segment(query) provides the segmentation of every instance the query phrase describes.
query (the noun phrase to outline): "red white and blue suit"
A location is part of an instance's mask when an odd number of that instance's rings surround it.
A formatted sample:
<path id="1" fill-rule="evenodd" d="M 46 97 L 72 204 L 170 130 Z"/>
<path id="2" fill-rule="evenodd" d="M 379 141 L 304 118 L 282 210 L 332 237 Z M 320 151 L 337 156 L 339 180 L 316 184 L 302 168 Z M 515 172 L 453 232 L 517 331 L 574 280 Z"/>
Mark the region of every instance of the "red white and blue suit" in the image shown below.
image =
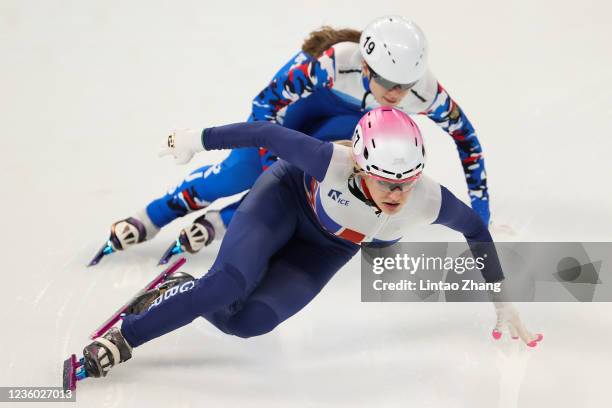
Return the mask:
<path id="1" fill-rule="evenodd" d="M 368 192 L 353 173 L 353 164 L 349 147 L 318 140 L 296 131 L 266 122 L 252 122 L 205 129 L 201 135 L 206 150 L 263 146 L 281 159 L 261 176 L 238 208 L 222 242 L 217 258 L 206 275 L 167 296 L 141 315 L 128 315 L 123 321 L 122 334 L 132 346 L 137 346 L 189 323 L 198 317 L 203 317 L 225 333 L 242 337 L 250 337 L 267 333 L 307 305 L 323 288 L 336 272 L 358 252 L 362 242 L 399 241 L 405 232 L 418 225 L 442 224 L 462 233 L 472 248 L 492 241 L 487 227 L 476 213 L 441 185 L 423 175 L 411 192 L 408 200 L 399 213 L 392 215 L 383 214 L 367 199 Z M 497 256 L 490 256 L 482 273 L 488 283 L 504 279 Z"/>

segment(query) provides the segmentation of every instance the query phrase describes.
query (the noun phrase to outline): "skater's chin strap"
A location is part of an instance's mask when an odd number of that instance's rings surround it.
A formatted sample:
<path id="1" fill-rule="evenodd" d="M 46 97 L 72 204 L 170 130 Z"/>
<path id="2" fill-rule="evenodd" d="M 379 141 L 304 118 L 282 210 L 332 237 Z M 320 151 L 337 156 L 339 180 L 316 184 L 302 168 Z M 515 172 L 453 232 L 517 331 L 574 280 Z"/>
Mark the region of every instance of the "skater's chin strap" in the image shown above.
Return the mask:
<path id="1" fill-rule="evenodd" d="M 382 211 L 376 204 L 368 193 L 365 183 L 362 178 L 360 178 L 361 184 L 361 188 L 356 179 L 356 175 L 354 174 L 349 177 L 348 182 L 348 189 L 355 197 L 369 206 L 374 207 L 376 215 L 381 215 Z"/>

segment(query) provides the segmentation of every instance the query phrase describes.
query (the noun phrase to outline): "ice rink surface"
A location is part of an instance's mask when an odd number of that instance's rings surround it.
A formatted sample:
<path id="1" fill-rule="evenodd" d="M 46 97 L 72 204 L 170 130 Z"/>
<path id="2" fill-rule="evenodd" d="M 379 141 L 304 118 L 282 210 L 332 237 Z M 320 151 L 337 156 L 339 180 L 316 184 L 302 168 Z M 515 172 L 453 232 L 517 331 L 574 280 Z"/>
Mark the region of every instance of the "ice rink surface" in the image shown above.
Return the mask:
<path id="1" fill-rule="evenodd" d="M 0 1 L 0 100 L 2 203 L 2 295 L 0 299 L 0 386 L 59 386 L 62 359 L 83 348 L 92 329 L 157 273 L 156 261 L 189 218 L 172 223 L 153 241 L 107 259 L 93 269 L 84 266 L 106 238 L 111 222 L 132 214 L 200 164 L 220 161 L 227 152 L 205 152 L 183 168 L 156 157 L 159 140 L 171 128 L 212 126 L 247 119 L 251 99 L 265 86 L 274 73 L 297 51 L 308 32 L 324 24 L 362 28 L 374 17 L 390 13 L 414 18 L 429 36 L 431 69 L 472 120 L 485 150 L 496 239 L 532 241 L 612 241 L 612 161 L 612 69 L 610 3 L 602 0 L 574 2 L 544 1 L 489 2 L 343 1 L 274 2 L 150 1 Z M 609 407 L 612 355 L 612 304 L 560 303 L 517 305 L 529 327 L 546 335 L 538 349 L 528 349 L 517 343 L 491 341 L 494 312 L 490 304 L 360 303 L 359 257 L 349 263 L 308 307 L 268 335 L 247 340 L 226 336 L 202 320 L 135 350 L 134 358 L 103 379 L 79 383 L 78 407 L 338 407 Z M 465 186 L 453 142 L 431 122 L 419 118 L 429 150 L 428 173 L 467 201 Z M 200 277 L 215 258 L 216 244 L 190 259 L 184 270 Z M 460 236 L 438 226 L 414 233 L 414 240 L 458 240 Z"/>

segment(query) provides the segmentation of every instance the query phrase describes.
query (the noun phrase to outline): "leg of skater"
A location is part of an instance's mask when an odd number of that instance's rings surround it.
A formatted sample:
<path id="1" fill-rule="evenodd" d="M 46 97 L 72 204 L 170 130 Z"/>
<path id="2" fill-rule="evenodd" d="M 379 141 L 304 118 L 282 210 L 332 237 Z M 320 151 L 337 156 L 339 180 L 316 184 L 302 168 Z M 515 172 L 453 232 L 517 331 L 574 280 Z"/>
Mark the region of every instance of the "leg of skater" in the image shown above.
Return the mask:
<path id="1" fill-rule="evenodd" d="M 193 223 L 181 230 L 177 239 L 171 243 L 158 262 L 159 265 L 166 265 L 174 255 L 180 254 L 186 252 L 194 254 L 210 244 L 215 240 L 221 240 L 225 234 L 226 228 L 242 200 L 242 198 L 220 210 L 208 210 L 202 215 L 195 219 Z"/>
<path id="2" fill-rule="evenodd" d="M 84 354 L 89 355 L 96 369 L 87 370 L 104 376 L 111 367 L 130 358 L 132 348 L 187 324 L 199 316 L 204 316 L 224 332 L 242 337 L 250 337 L 266 333 L 300 310 L 314 298 L 329 280 L 359 249 L 357 245 L 332 236 L 322 230 L 308 211 L 306 200 L 296 194 L 295 179 L 292 188 L 283 183 L 284 175 L 280 163 L 261 177 L 238 209 L 222 244 L 219 255 L 209 273 L 202 278 L 182 285 L 156 301 L 146 312 L 138 315 L 127 315 L 120 330 L 111 330 L 102 340 L 98 339 L 88 347 L 97 353 L 102 348 L 115 348 L 115 359 L 104 366 L 97 364 L 96 354 L 85 349 Z M 110 350 L 102 355 L 111 355 Z"/>
<path id="3" fill-rule="evenodd" d="M 125 316 L 120 330 L 111 330 L 105 340 L 97 339 L 84 349 L 84 355 L 89 356 L 91 360 L 88 364 L 97 369 L 88 370 L 91 376 L 105 376 L 112 366 L 129 358 L 132 348 L 188 324 L 198 316 L 227 308 L 231 305 L 246 298 L 253 290 L 265 274 L 271 258 L 290 240 L 295 231 L 298 218 L 295 196 L 279 177 L 273 169 L 258 179 L 254 187 L 241 204 L 221 245 L 217 259 L 207 274 L 182 290 L 170 291 L 163 296 L 163 300 L 156 302 L 144 313 Z M 97 354 L 88 351 L 88 347 L 97 350 L 101 347 L 110 350 L 103 355 L 113 355 L 113 344 L 117 345 L 114 350 L 115 359 L 104 367 L 96 358 Z M 129 357 L 125 351 L 129 349 Z"/>
<path id="4" fill-rule="evenodd" d="M 245 196 L 238 200 L 224 207 L 220 210 L 209 210 L 202 216 L 196 219 L 195 222 L 203 223 L 214 232 L 213 240 L 222 240 L 228 227 L 230 222 Z M 196 252 L 203 247 L 203 246 L 190 252 Z"/>
<path id="5" fill-rule="evenodd" d="M 166 299 L 143 314 L 128 316 L 123 322 L 122 331 L 129 343 L 136 346 L 191 322 L 195 318 L 205 313 L 222 309 L 237 301 L 246 297 L 258 283 L 265 273 L 270 259 L 291 237 L 295 231 L 297 219 L 293 195 L 275 174 L 267 172 L 258 180 L 237 211 L 222 243 L 216 260 L 208 273 L 196 282 L 192 290 Z"/>
<path id="6" fill-rule="evenodd" d="M 109 239 L 93 258 L 88 266 L 96 265 L 104 256 L 117 251 L 126 249 L 136 244 L 152 239 L 159 231 L 163 227 L 175 219 L 194 211 L 202 209 L 218 198 L 234 195 L 250 188 L 262 171 L 259 151 L 255 148 L 233 149 L 229 156 L 219 164 L 204 166 L 192 172 L 177 186 L 171 189 L 163 196 L 151 202 L 147 207 L 131 217 L 116 222 L 111 225 L 111 231 Z"/>
<path id="7" fill-rule="evenodd" d="M 221 317 L 218 315 L 206 318 L 225 332 L 239 337 L 246 338 L 257 336 L 267 333 L 302 309 L 314 298 L 341 267 L 348 262 L 358 250 L 357 246 L 353 247 L 336 243 L 321 235 L 320 243 L 298 239 L 293 239 L 274 257 L 266 274 L 260 283 L 247 299 L 231 313 Z"/>
<path id="8" fill-rule="evenodd" d="M 250 188 L 262 171 L 259 156 L 258 149 L 253 148 L 233 149 L 229 156 L 222 162 L 216 165 L 202 167 L 189 174 L 179 185 L 169 191 L 163 196 L 151 202 L 147 207 L 147 212 L 152 221 L 159 229 L 170 222 L 191 212 L 202 209 L 215 200 L 242 192 Z"/>

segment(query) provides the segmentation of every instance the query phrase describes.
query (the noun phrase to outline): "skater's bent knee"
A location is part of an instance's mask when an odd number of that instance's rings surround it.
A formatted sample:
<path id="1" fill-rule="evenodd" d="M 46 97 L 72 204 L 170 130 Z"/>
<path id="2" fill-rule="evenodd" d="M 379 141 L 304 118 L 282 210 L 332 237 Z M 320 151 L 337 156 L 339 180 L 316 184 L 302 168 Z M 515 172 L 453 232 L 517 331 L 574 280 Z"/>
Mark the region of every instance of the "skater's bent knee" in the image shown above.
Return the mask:
<path id="1" fill-rule="evenodd" d="M 246 283 L 244 278 L 240 272 L 230 265 L 224 265 L 223 268 L 211 270 L 208 274 L 199 279 L 193 290 L 192 306 L 200 315 L 224 308 L 242 298 L 246 295 Z"/>
<path id="2" fill-rule="evenodd" d="M 229 319 L 226 326 L 230 334 L 243 338 L 249 338 L 265 334 L 271 331 L 280 324 L 280 320 L 274 309 L 267 304 L 259 301 L 248 301 L 241 310 Z"/>

